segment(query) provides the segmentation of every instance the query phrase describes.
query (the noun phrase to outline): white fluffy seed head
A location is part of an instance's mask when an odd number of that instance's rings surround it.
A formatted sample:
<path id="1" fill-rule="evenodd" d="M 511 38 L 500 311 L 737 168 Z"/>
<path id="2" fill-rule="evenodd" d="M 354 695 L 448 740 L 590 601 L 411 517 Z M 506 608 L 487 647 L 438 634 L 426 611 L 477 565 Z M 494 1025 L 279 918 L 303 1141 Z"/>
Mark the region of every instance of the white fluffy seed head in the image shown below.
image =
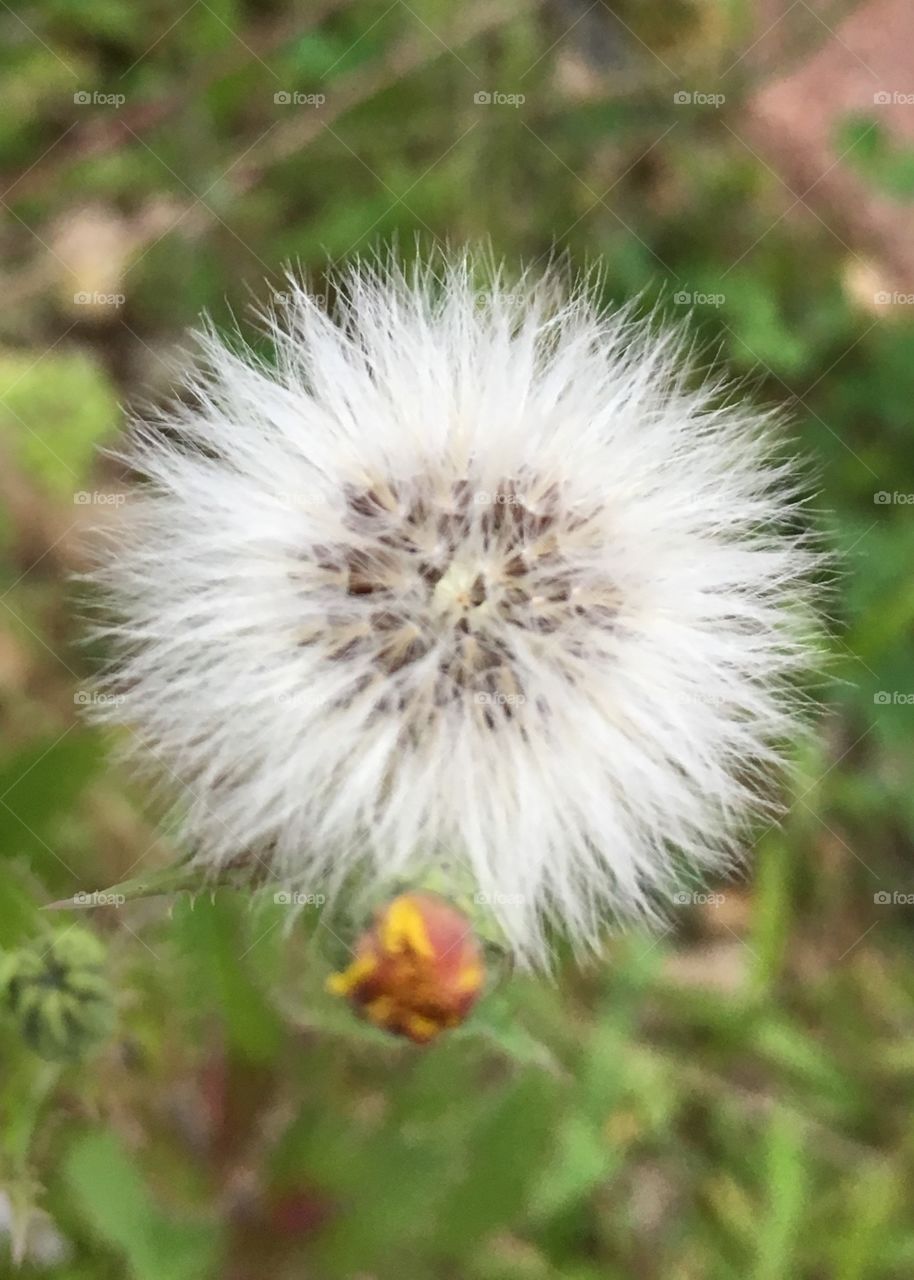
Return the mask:
<path id="1" fill-rule="evenodd" d="M 114 658 L 105 676 L 107 714 L 132 726 L 136 749 L 183 789 L 184 833 L 203 868 L 217 869 L 245 854 L 265 861 L 277 879 L 312 892 L 338 886 L 355 872 L 375 882 L 422 876 L 449 865 L 469 874 L 521 959 L 543 958 L 548 924 L 557 924 L 578 944 L 594 944 L 609 921 L 656 912 L 680 883 L 683 865 L 718 870 L 738 855 L 748 819 L 765 802 L 766 776 L 797 729 L 796 673 L 809 656 L 811 555 L 796 527 L 797 488 L 790 467 L 776 461 L 773 424 L 754 409 L 727 407 L 718 387 L 696 386 L 682 337 L 598 308 L 586 284 L 563 296 L 554 278 L 478 288 L 471 256 L 414 270 L 358 265 L 337 281 L 338 299 L 332 318 L 297 285 L 270 322 L 276 361 L 270 365 L 207 334 L 186 403 L 134 429 L 126 457 L 143 478 L 96 572 L 113 613 Z"/>

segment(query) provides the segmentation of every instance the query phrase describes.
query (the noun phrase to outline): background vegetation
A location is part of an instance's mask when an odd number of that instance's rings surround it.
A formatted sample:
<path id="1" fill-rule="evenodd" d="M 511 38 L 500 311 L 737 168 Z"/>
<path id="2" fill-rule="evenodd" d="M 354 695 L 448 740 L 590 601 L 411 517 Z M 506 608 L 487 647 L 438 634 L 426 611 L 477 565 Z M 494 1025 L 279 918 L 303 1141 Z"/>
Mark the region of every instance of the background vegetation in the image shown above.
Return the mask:
<path id="1" fill-rule="evenodd" d="M 902 1280 L 914 1273 L 914 1146 L 910 1102 L 914 1071 L 914 754 L 914 592 L 912 307 L 880 305 L 876 295 L 896 284 L 840 231 L 840 212 L 809 213 L 747 137 L 750 97 L 773 72 L 753 55 L 755 8 L 740 0 L 643 4 L 379 2 L 186 0 L 23 0 L 2 8 L 0 431 L 0 947 L 8 951 L 72 927 L 75 915 L 40 913 L 40 904 L 165 864 L 175 853 L 155 805 L 111 760 L 112 744 L 80 722 L 93 655 L 82 647 L 68 574 L 83 564 L 85 527 L 116 512 L 119 474 L 94 453 L 122 429 L 121 403 L 165 394 L 186 328 L 204 307 L 226 324 L 297 261 L 321 291 L 325 264 L 398 237 L 406 254 L 417 242 L 490 240 L 498 253 L 535 262 L 556 247 L 604 266 L 609 297 L 664 298 L 765 402 L 789 405 L 799 442 L 819 466 L 823 523 L 842 560 L 831 682 L 814 747 L 799 755 L 791 812 L 783 828 L 759 830 L 747 878 L 678 905 L 667 934 L 620 938 L 587 973 L 563 966 L 553 986 L 512 978 L 467 1029 L 424 1051 L 368 1032 L 320 991 L 329 959 L 304 928 L 286 939 L 280 907 L 231 895 L 98 908 L 78 918 L 106 943 L 119 1011 L 115 1036 L 83 1065 L 56 1068 L 32 1054 L 7 1018 L 0 1031 L 0 1270 L 12 1268 L 3 1234 L 11 1209 L 28 1225 L 25 1274 L 78 1280 L 314 1277 L 329 1280 Z M 911 160 L 866 112 L 836 122 L 836 147 L 875 190 L 903 208 L 914 192 Z M 803 4 L 791 9 L 782 59 L 803 60 L 830 32 Z"/>

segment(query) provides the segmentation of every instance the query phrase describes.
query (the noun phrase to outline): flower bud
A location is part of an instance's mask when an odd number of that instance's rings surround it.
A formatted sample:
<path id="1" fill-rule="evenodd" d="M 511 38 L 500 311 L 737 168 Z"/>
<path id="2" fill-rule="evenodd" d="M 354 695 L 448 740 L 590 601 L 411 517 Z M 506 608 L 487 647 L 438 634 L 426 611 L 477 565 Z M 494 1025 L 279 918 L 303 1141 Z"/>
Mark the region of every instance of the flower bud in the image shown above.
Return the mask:
<path id="1" fill-rule="evenodd" d="M 64 1063 L 80 1060 L 110 1034 L 114 1019 L 112 994 L 103 972 L 104 948 L 92 933 L 73 927 L 48 940 L 43 938 L 28 948 L 12 952 L 0 958 L 0 1006 L 13 1017 L 24 1040 L 33 1051 L 45 1060 Z"/>
<path id="2" fill-rule="evenodd" d="M 460 1025 L 466 1018 L 482 991 L 485 975 L 482 953 L 467 917 L 437 894 L 416 891 L 403 893 L 378 910 L 373 924 L 358 940 L 353 961 L 345 971 L 329 978 L 328 990 L 349 1000 L 362 1016 L 380 1028 L 420 1043 L 428 1043 L 442 1031 Z"/>

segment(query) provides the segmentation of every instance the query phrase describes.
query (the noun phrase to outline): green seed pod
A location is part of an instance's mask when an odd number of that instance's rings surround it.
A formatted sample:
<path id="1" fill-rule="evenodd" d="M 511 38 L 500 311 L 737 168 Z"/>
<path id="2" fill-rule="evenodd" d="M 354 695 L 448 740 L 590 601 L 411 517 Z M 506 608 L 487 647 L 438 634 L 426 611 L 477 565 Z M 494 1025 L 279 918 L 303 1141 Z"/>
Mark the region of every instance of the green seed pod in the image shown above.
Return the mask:
<path id="1" fill-rule="evenodd" d="M 101 943 L 85 929 L 73 927 L 49 939 L 42 939 L 31 946 L 0 957 L 0 1006 L 12 1016 L 23 1039 L 36 1054 L 48 1061 L 66 1063 L 81 1060 L 111 1033 L 114 1021 L 113 996 L 103 970 L 105 951 Z"/>

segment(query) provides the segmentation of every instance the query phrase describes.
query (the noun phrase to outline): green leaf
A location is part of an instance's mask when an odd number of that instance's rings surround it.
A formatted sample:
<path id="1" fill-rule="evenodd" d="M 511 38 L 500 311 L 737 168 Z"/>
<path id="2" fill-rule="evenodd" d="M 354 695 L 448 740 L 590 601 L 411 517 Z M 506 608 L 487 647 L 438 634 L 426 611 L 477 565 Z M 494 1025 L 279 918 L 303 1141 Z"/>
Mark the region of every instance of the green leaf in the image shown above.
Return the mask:
<path id="1" fill-rule="evenodd" d="M 535 1036 L 518 1020 L 517 1011 L 509 996 L 500 992 L 494 992 L 483 1000 L 465 1027 L 451 1033 L 451 1039 L 478 1039 L 493 1047 L 519 1065 L 538 1067 L 555 1074 L 559 1073 L 561 1068 L 550 1048 Z"/>
<path id="2" fill-rule="evenodd" d="M 97 735 L 72 729 L 67 735 L 58 735 L 49 742 L 42 741 L 0 763 L 0 859 L 26 854 L 39 868 L 57 875 L 68 869 L 55 848 L 58 824 L 72 812 L 89 782 L 97 773 L 104 759 L 103 745 Z"/>
<path id="3" fill-rule="evenodd" d="M 37 358 L 32 354 L 0 352 L 0 440 L 12 451 L 23 471 L 56 497 L 77 500 L 87 477 L 99 442 L 113 432 L 118 418 L 116 397 L 104 371 L 84 352 L 53 352 Z"/>
<path id="4" fill-rule="evenodd" d="M 251 922 L 245 899 L 227 890 L 194 899 L 183 897 L 176 902 L 172 916 L 172 931 L 192 971 L 195 988 L 206 1005 L 220 1010 L 230 1043 L 238 1052 L 252 1061 L 268 1061 L 278 1050 L 282 1037 L 281 1023 L 262 990 L 253 981 L 245 958 L 258 941 L 245 926 Z"/>
<path id="5" fill-rule="evenodd" d="M 181 892 L 201 893 L 212 888 L 201 869 L 186 862 L 180 862 L 144 874 L 106 888 L 102 891 L 107 898 L 117 897 L 130 902 L 150 897 L 174 895 Z M 93 905 L 92 900 L 84 901 L 75 895 L 46 905 L 46 910 L 74 910 L 87 909 Z"/>
<path id="6" fill-rule="evenodd" d="M 799 1233 L 806 1195 L 806 1173 L 804 1151 L 807 1136 L 794 1115 L 778 1109 L 772 1116 L 768 1132 L 766 1173 L 768 1208 L 758 1233 L 759 1248 L 753 1280 L 780 1280 L 795 1273 L 795 1247 Z"/>
<path id="7" fill-rule="evenodd" d="M 64 1178 L 76 1206 L 91 1228 L 112 1248 L 123 1254 L 135 1280 L 203 1280 L 214 1273 L 219 1244 L 215 1229 L 208 1224 L 180 1222 L 164 1212 L 152 1199 L 139 1170 L 110 1133 L 97 1132 L 83 1136 L 71 1148 L 64 1162 Z"/>
<path id="8" fill-rule="evenodd" d="M 477 1124 L 467 1153 L 468 1161 L 464 1174 L 446 1197 L 446 1212 L 439 1221 L 439 1242 L 444 1251 L 456 1257 L 465 1256 L 468 1240 L 476 1240 L 500 1226 L 509 1224 L 527 1202 L 531 1188 L 538 1178 L 552 1134 L 557 1098 L 554 1082 L 541 1072 L 526 1072 L 514 1087 L 502 1091 L 494 1098 L 488 1111 Z"/>
<path id="9" fill-rule="evenodd" d="M 900 200 L 908 201 L 914 198 L 914 149 L 898 145 L 880 123 L 857 116 L 851 116 L 840 123 L 837 132 L 836 146 L 846 162 L 878 189 Z"/>
<path id="10" fill-rule="evenodd" d="M 904 1174 L 881 1163 L 853 1170 L 853 1185 L 848 1188 L 848 1209 L 838 1227 L 832 1250 L 835 1280 L 866 1280 L 870 1276 L 882 1273 L 882 1261 L 892 1236 L 889 1223 L 900 1198 L 905 1195 Z"/>

